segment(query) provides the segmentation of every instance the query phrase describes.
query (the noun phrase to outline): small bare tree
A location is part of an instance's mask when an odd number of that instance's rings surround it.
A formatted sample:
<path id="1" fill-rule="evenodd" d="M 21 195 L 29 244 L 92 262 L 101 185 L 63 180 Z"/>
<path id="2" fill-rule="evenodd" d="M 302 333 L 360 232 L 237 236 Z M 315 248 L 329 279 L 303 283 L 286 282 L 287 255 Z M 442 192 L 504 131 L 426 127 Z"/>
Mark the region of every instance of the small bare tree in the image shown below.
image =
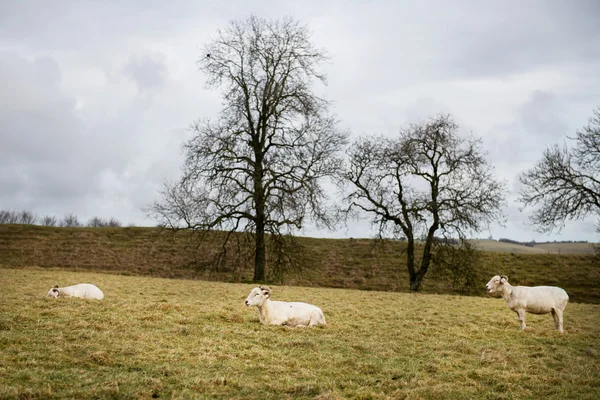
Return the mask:
<path id="1" fill-rule="evenodd" d="M 115 218 L 111 217 L 109 221 L 106 224 L 106 226 L 111 227 L 121 227 L 122 223 Z"/>
<path id="2" fill-rule="evenodd" d="M 61 221 L 59 225 L 59 226 L 64 227 L 80 227 L 81 225 L 76 215 L 72 213 L 69 213 L 65 215 L 65 216 Z"/>
<path id="3" fill-rule="evenodd" d="M 580 220 L 591 215 L 600 218 L 600 106 L 594 112 L 587 125 L 582 129 L 577 131 L 574 138 L 567 137 L 575 142 L 573 147 L 554 145 L 544 150 L 541 160 L 536 163 L 534 167 L 521 174 L 518 178 L 523 185 L 519 199 L 524 208 L 528 206 L 538 206 L 530 217 L 530 221 L 535 225 L 540 232 L 548 233 L 556 229 L 561 230 L 567 221 Z"/>
<path id="4" fill-rule="evenodd" d="M 217 122 L 206 120 L 192 125 L 194 136 L 184 147 L 187 154 L 183 176 L 179 182 L 166 186 L 162 193 L 163 201 L 154 204 L 151 213 L 167 226 L 188 228 L 206 233 L 213 230 L 242 231 L 254 242 L 254 281 L 265 281 L 266 259 L 265 235 L 271 234 L 277 249 L 284 249 L 292 231 L 303 227 L 309 218 L 327 227 L 331 224 L 325 205 L 326 196 L 322 186 L 323 180 L 336 172 L 340 164 L 339 152 L 346 143 L 345 135 L 338 131 L 335 119 L 328 114 L 328 103 L 310 89 L 314 80 L 325 82 L 325 78 L 318 68 L 326 58 L 325 53 L 312 45 L 307 28 L 292 19 L 268 20 L 252 16 L 246 20 L 233 22 L 206 46 L 198 65 L 208 78 L 208 87 L 219 87 L 223 92 L 224 107 Z M 231 235 L 227 234 L 217 263 L 224 261 L 225 246 Z M 282 262 L 286 257 L 274 257 Z"/>
<path id="5" fill-rule="evenodd" d="M 103 227 L 107 226 L 107 222 L 101 218 L 96 216 L 90 218 L 85 226 L 94 228 L 99 227 Z"/>
<path id="6" fill-rule="evenodd" d="M 41 218 L 40 222 L 42 226 L 57 226 L 58 222 L 56 217 L 52 215 L 46 215 Z"/>
<path id="7" fill-rule="evenodd" d="M 16 224 L 18 220 L 18 217 L 17 212 L 13 211 L 5 210 L 0 210 L 0 224 Z"/>
<path id="8" fill-rule="evenodd" d="M 35 214 L 30 211 L 26 210 L 22 210 L 19 214 L 18 223 L 28 225 L 32 225 L 36 223 L 37 218 L 36 214 Z"/>
<path id="9" fill-rule="evenodd" d="M 102 218 L 96 216 L 91 218 L 90 219 L 87 224 L 88 227 L 121 227 L 121 223 L 115 218 L 111 218 L 110 220 L 106 220 Z"/>
<path id="10" fill-rule="evenodd" d="M 467 232 L 480 230 L 491 223 L 504 221 L 501 209 L 505 196 L 505 183 L 494 178 L 493 169 L 485 159 L 480 140 L 472 138 L 463 138 L 458 135 L 458 127 L 449 116 L 439 116 L 427 122 L 415 125 L 401 131 L 397 139 L 371 136 L 357 140 L 351 147 L 349 153 L 349 167 L 346 172 L 346 178 L 351 184 L 351 192 L 347 198 L 349 205 L 347 211 L 351 214 L 356 211 L 366 212 L 372 216 L 372 223 L 379 227 L 379 236 L 390 235 L 406 238 L 407 265 L 411 290 L 418 291 L 432 261 L 434 245 L 445 242 L 434 240 L 438 230 L 444 238 L 458 237 L 465 238 Z M 420 237 L 423 244 L 423 251 L 419 266 L 414 246 Z"/>

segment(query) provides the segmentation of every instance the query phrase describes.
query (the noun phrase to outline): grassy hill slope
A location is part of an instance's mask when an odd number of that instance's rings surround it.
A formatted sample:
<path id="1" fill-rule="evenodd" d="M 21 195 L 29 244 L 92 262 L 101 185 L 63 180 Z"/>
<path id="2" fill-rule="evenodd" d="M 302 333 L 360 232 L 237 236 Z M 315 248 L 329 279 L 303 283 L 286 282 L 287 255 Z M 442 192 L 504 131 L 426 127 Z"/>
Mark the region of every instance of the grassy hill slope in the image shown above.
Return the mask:
<path id="1" fill-rule="evenodd" d="M 137 275 L 236 282 L 249 282 L 253 275 L 251 262 L 241 263 L 232 260 L 222 271 L 198 272 L 193 265 L 194 261 L 205 259 L 216 249 L 215 243 L 205 243 L 195 253 L 189 249 L 196 244 L 188 233 L 166 234 L 155 228 L 61 228 L 17 225 L 0 225 L 0 267 L 12 267 L 37 266 L 45 268 L 64 268 L 72 270 L 87 270 L 104 271 L 126 275 Z M 284 283 L 292 285 L 349 288 L 386 291 L 408 291 L 408 276 L 405 264 L 404 243 L 389 240 L 381 246 L 371 239 L 318 239 L 300 237 L 297 258 L 303 272 L 286 274 Z M 537 285 L 559 285 L 567 290 L 573 302 L 600 303 L 600 268 L 593 265 L 591 254 L 529 254 L 494 252 L 484 252 L 476 279 L 482 291 L 478 293 L 484 295 L 483 285 L 495 274 L 507 274 L 512 284 Z M 448 274 L 433 270 L 427 275 L 423 288 L 423 293 L 455 293 Z"/>
<path id="2" fill-rule="evenodd" d="M 0 270 L 0 399 L 104 398 L 125 399 L 175 398 L 270 399 L 476 399 L 596 399 L 600 397 L 600 305 L 569 304 L 565 312 L 565 335 L 554 330 L 552 316 L 528 315 L 527 331 L 519 331 L 516 315 L 508 310 L 502 299 L 455 296 L 373 292 L 337 289 L 273 286 L 273 299 L 307 301 L 322 307 L 328 322 L 327 327 L 296 329 L 260 325 L 255 310 L 242 304 L 253 285 L 141 277 L 128 277 L 109 274 L 26 268 Z M 92 282 L 103 288 L 106 296 L 103 302 L 69 298 L 48 299 L 43 296 L 55 282 Z"/>
<path id="3" fill-rule="evenodd" d="M 488 240 L 472 240 L 471 242 L 477 246 L 481 251 L 498 252 L 510 252 L 522 254 L 569 254 L 590 255 L 595 253 L 594 244 L 590 243 L 544 243 L 536 244 L 532 247 L 511 243 Z"/>

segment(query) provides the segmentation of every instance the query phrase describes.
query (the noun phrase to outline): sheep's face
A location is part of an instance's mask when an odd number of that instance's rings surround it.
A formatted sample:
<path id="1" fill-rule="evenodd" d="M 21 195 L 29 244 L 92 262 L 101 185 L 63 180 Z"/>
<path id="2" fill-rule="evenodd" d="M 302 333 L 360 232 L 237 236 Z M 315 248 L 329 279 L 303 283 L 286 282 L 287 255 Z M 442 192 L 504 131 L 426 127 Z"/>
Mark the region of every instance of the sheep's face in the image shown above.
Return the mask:
<path id="1" fill-rule="evenodd" d="M 498 292 L 502 292 L 505 283 L 508 282 L 508 278 L 506 276 L 502 276 L 496 275 L 486 284 L 486 287 L 488 294 L 492 294 Z"/>
<path id="2" fill-rule="evenodd" d="M 48 292 L 47 297 L 50 297 L 55 298 L 59 297 L 59 293 L 58 286 L 55 286 Z"/>
<path id="3" fill-rule="evenodd" d="M 245 306 L 258 306 L 258 307 L 262 306 L 263 302 L 270 297 L 270 290 L 259 287 L 255 287 L 250 293 L 245 301 Z"/>

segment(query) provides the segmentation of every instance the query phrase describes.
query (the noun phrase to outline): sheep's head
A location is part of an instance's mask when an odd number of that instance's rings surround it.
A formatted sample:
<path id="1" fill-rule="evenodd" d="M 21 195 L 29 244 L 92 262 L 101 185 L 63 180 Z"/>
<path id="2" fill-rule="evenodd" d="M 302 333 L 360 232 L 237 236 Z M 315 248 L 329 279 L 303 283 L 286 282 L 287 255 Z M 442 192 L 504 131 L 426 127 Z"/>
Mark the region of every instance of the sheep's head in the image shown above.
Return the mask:
<path id="1" fill-rule="evenodd" d="M 47 295 L 47 297 L 50 297 L 55 298 L 59 297 L 59 294 L 58 285 L 57 285 L 51 289 L 50 290 Z"/>
<path id="2" fill-rule="evenodd" d="M 252 290 L 245 301 L 246 306 L 256 306 L 260 307 L 266 299 L 270 298 L 271 293 L 271 289 L 267 286 L 260 286 L 252 289 Z"/>
<path id="3" fill-rule="evenodd" d="M 508 280 L 507 276 L 503 275 L 496 275 L 486 284 L 486 288 L 488 292 L 488 294 L 491 294 L 497 292 L 502 292 L 504 287 L 504 284 L 508 282 Z"/>

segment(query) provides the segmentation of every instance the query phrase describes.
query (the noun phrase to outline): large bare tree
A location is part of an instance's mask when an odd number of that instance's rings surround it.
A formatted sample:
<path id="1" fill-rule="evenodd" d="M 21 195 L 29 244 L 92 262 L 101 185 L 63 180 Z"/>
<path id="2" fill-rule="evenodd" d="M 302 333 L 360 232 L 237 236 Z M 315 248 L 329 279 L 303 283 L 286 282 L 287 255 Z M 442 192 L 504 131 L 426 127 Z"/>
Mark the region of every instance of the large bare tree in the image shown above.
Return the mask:
<path id="1" fill-rule="evenodd" d="M 600 217 L 600 107 L 598 107 L 585 127 L 577 131 L 575 137 L 568 138 L 575 142 L 573 147 L 553 145 L 543 151 L 542 158 L 530 169 L 520 174 L 519 179 L 522 184 L 519 200 L 524 206 L 538 206 L 530 217 L 531 222 L 542 232 L 547 233 L 557 228 L 562 229 L 567 221 L 579 220 L 591 215 Z"/>
<path id="2" fill-rule="evenodd" d="M 349 165 L 345 175 L 351 184 L 351 192 L 347 198 L 349 205 L 348 211 L 361 211 L 372 215 L 372 222 L 378 226 L 380 235 L 390 234 L 407 239 L 407 265 L 411 290 L 418 291 L 433 259 L 433 247 L 440 242 L 438 236 L 464 238 L 469 231 L 479 231 L 490 223 L 504 220 L 501 209 L 505 196 L 505 183 L 493 177 L 493 169 L 485 159 L 480 140 L 458 136 L 458 127 L 449 116 L 439 116 L 424 123 L 413 125 L 401 131 L 399 137 L 393 139 L 381 136 L 367 136 L 356 141 L 349 149 Z M 415 243 L 423 240 L 423 253 L 418 266 Z"/>
<path id="3" fill-rule="evenodd" d="M 309 219 L 328 226 L 330 221 L 325 205 L 326 196 L 322 186 L 323 180 L 336 172 L 340 165 L 340 152 L 346 144 L 346 135 L 339 131 L 335 120 L 328 112 L 329 103 L 316 94 L 312 87 L 315 82 L 325 83 L 325 77 L 318 67 L 326 60 L 326 53 L 312 45 L 307 27 L 292 19 L 268 20 L 252 16 L 243 21 L 234 21 L 206 46 L 198 64 L 208 78 L 208 87 L 222 89 L 223 108 L 217 121 L 203 120 L 193 125 L 193 137 L 183 146 L 187 155 L 181 180 L 164 188 L 162 201 L 154 204 L 153 210 L 169 227 L 182 226 L 203 232 L 218 230 L 247 232 L 254 242 L 254 281 L 265 281 L 266 254 L 265 235 L 270 234 L 278 244 L 294 230 L 302 228 Z"/>

